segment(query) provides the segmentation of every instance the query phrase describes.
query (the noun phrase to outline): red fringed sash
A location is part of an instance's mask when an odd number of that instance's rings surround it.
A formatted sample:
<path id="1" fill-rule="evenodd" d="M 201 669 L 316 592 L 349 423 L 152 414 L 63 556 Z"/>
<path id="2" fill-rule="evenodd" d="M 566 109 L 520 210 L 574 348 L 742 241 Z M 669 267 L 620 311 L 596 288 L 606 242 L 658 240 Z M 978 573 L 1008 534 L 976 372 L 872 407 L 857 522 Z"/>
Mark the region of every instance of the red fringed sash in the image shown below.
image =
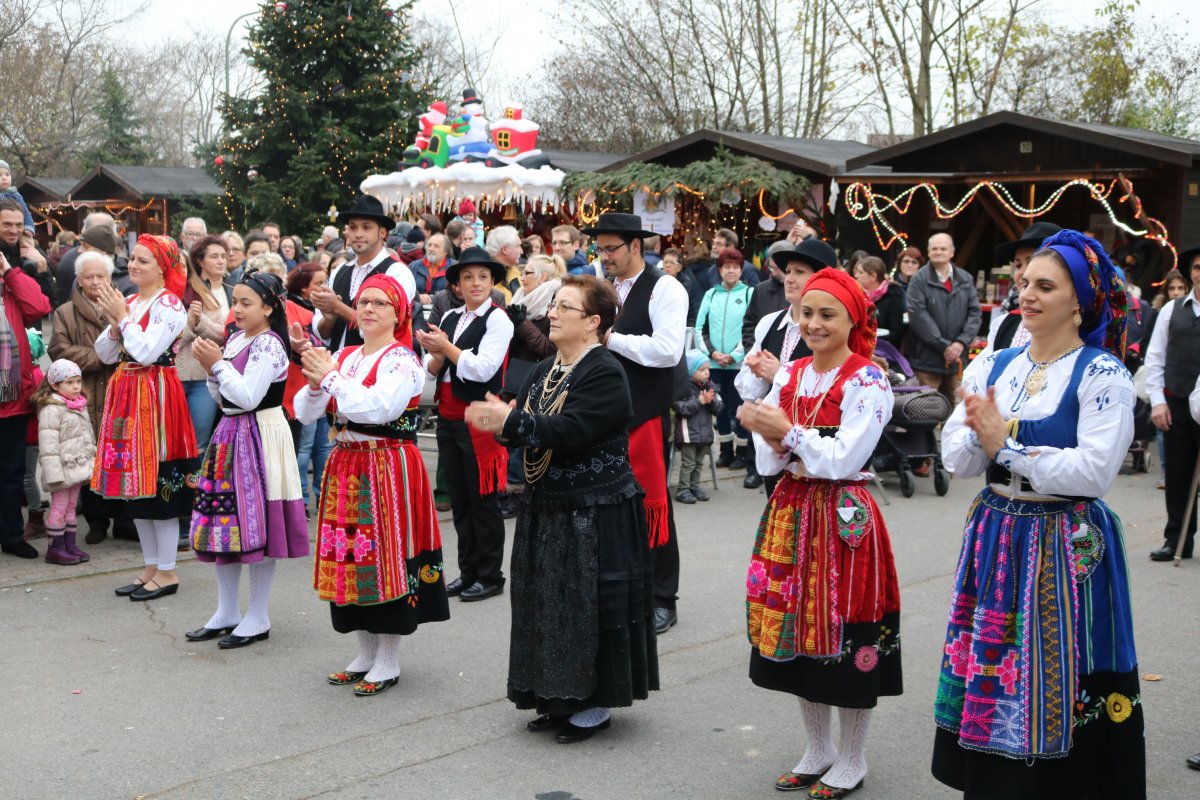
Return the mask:
<path id="1" fill-rule="evenodd" d="M 664 546 L 669 538 L 667 480 L 661 417 L 654 417 L 632 430 L 629 436 L 629 458 L 635 477 L 645 492 L 644 503 L 651 549 Z"/>
<path id="2" fill-rule="evenodd" d="M 477 464 L 480 484 L 479 489 L 481 497 L 506 491 L 507 485 L 508 451 L 495 438 L 493 434 L 479 431 L 468 425 Z M 440 417 L 449 420 L 464 420 L 467 403 L 454 396 L 447 383 L 439 382 L 437 389 Z"/>

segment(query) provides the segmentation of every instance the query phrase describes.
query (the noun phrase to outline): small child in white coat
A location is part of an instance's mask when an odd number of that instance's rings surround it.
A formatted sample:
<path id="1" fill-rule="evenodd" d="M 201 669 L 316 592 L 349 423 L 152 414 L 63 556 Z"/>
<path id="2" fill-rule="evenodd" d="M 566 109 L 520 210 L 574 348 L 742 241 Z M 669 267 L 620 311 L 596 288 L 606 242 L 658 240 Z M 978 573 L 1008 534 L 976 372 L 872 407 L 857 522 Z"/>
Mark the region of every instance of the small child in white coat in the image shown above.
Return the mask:
<path id="1" fill-rule="evenodd" d="M 57 359 L 49 368 L 41 385 L 34 393 L 33 400 L 37 407 L 39 460 L 44 487 L 51 493 L 50 506 L 44 521 L 51 543 L 44 559 L 49 563 L 61 565 L 75 565 L 89 560 L 89 555 L 76 546 L 76 508 L 82 484 L 91 479 L 96 451 L 95 438 L 87 412 L 87 398 L 82 392 L 81 370 L 78 365 L 68 359 Z"/>

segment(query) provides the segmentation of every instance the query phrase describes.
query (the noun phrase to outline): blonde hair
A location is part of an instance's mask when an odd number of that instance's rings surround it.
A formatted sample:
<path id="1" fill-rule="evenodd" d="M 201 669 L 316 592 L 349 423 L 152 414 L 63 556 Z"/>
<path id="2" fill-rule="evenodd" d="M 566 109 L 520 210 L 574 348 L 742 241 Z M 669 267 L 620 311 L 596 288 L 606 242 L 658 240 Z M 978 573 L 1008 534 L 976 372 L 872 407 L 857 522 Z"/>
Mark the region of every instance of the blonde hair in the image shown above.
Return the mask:
<path id="1" fill-rule="evenodd" d="M 285 263 L 282 257 L 275 253 L 266 253 L 253 257 L 248 261 L 246 271 L 248 273 L 259 271 L 274 274 L 284 280 L 287 278 L 287 271 Z"/>
<path id="2" fill-rule="evenodd" d="M 525 265 L 534 268 L 539 275 L 547 275 L 551 278 L 563 278 L 567 273 L 565 263 L 561 257 L 556 255 L 539 254 L 529 257 Z"/>

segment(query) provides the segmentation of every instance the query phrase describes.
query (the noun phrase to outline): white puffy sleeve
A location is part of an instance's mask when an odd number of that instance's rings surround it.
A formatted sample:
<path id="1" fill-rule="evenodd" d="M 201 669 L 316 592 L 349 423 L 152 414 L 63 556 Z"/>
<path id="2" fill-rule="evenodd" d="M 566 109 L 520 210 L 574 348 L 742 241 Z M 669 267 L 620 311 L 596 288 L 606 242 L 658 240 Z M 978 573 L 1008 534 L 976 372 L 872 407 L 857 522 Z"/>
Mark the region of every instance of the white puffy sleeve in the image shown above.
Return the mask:
<path id="1" fill-rule="evenodd" d="M 789 452 L 779 453 L 757 433 L 752 433 L 752 439 L 755 447 L 756 465 L 757 471 L 762 475 L 775 475 L 781 472 L 792 458 Z M 793 370 L 797 368 L 799 361 L 784 366 L 778 371 L 767 395 L 761 402 L 766 405 L 779 407 L 781 390 L 788 380 Z"/>
<path id="2" fill-rule="evenodd" d="M 965 403 L 959 401 L 948 420 L 944 423 L 941 438 L 942 462 L 949 472 L 960 477 L 971 477 L 979 475 L 985 471 L 990 460 L 983 449 L 975 432 L 965 425 L 966 411 Z M 988 379 L 995 363 L 995 352 L 976 357 L 965 370 L 962 383 L 963 396 L 970 394 L 986 394 Z"/>
<path id="3" fill-rule="evenodd" d="M 771 383 L 755 375 L 743 360 L 734 381 L 735 387 L 743 400 L 763 399 L 771 390 Z M 754 344 L 746 356 L 762 351 L 762 344 L 772 324 L 779 322 L 777 314 L 768 314 L 757 322 L 754 333 Z"/>
<path id="4" fill-rule="evenodd" d="M 120 341 L 110 335 L 111 325 L 102 331 L 95 342 L 95 348 L 100 359 L 106 363 L 114 363 L 119 359 L 121 343 L 132 359 L 143 365 L 151 365 L 161 357 L 180 335 L 186 325 L 187 313 L 180 300 L 171 293 L 163 292 L 152 303 L 147 327 L 145 331 L 131 313 L 118 326 Z"/>
<path id="5" fill-rule="evenodd" d="M 870 459 L 893 410 L 893 398 L 889 382 L 881 370 L 873 364 L 861 369 L 845 382 L 841 407 L 841 419 L 837 433 L 831 437 L 822 437 L 816 429 L 795 427 L 784 438 L 782 444 L 803 461 L 806 474 L 811 477 L 830 480 L 847 480 L 857 476 Z"/>
<path id="6" fill-rule="evenodd" d="M 256 336 L 249 346 L 249 356 L 244 372 L 240 372 L 228 361 L 223 360 L 214 365 L 213 374 L 220 396 L 218 402 L 226 401 L 231 405 L 246 410 L 254 409 L 261 403 L 272 383 L 286 378 L 289 363 L 287 349 L 277 336 L 264 333 Z"/>
<path id="7" fill-rule="evenodd" d="M 997 454 L 996 461 L 1012 472 L 1027 477 L 1034 491 L 1046 495 L 1100 497 L 1107 492 L 1116 478 L 1133 437 L 1133 409 L 1136 395 L 1132 378 L 1124 365 L 1111 355 L 1105 354 L 1096 358 L 1085 368 L 1078 391 L 1079 415 L 1075 448 L 1024 446 L 1010 439 Z"/>
<path id="8" fill-rule="evenodd" d="M 374 385 L 366 387 L 354 380 L 345 377 L 335 370 L 326 375 L 321 384 L 321 392 L 337 400 L 337 413 L 354 422 L 366 424 L 385 424 L 398 418 L 403 414 L 411 399 L 422 391 L 424 384 L 424 371 L 414 352 L 404 347 L 397 347 L 382 355 Z M 321 404 L 319 411 L 309 419 L 300 415 L 300 396 L 313 391 L 307 389 L 298 393 L 296 408 L 298 418 L 305 424 L 316 419 L 327 403 Z M 308 413 L 309 402 L 306 397 L 304 413 Z"/>

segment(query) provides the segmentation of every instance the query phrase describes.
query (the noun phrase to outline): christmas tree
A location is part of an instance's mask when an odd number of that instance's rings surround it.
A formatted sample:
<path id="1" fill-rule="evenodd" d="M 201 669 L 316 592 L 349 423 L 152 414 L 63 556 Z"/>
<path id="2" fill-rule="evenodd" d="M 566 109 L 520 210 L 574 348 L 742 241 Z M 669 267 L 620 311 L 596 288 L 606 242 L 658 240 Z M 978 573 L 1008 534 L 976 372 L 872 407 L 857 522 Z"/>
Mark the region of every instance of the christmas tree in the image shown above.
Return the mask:
<path id="1" fill-rule="evenodd" d="M 428 106 L 428 94 L 413 79 L 412 71 L 419 57 L 409 31 L 411 2 L 376 0 L 297 0 L 264 3 L 248 34 L 247 60 L 262 78 L 262 93 L 252 98 L 227 98 L 223 108 L 224 134 L 211 153 L 211 170 L 227 192 L 218 201 L 230 225 L 243 230 L 269 220 L 279 222 L 287 233 L 311 233 L 327 223 L 328 208 L 348 206 L 366 175 L 392 171 L 415 129 L 417 116 Z"/>

